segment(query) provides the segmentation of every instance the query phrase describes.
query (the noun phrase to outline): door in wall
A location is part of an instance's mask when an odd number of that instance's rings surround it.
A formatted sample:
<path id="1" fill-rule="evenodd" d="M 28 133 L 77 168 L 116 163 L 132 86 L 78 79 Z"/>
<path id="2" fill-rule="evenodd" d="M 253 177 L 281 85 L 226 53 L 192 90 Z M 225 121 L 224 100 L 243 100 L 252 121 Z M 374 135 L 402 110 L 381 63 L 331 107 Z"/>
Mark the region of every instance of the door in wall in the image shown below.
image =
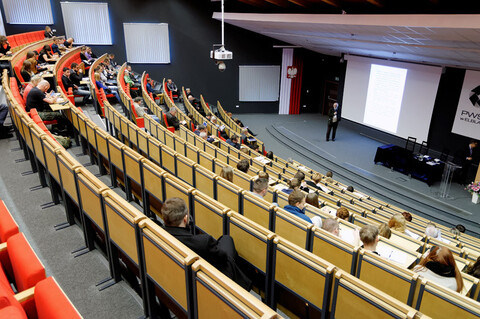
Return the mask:
<path id="1" fill-rule="evenodd" d="M 330 81 L 326 80 L 324 86 L 324 94 L 322 104 L 322 109 L 321 113 L 324 115 L 327 115 L 329 110 L 337 100 L 338 94 L 338 89 L 339 83 L 334 81 Z"/>

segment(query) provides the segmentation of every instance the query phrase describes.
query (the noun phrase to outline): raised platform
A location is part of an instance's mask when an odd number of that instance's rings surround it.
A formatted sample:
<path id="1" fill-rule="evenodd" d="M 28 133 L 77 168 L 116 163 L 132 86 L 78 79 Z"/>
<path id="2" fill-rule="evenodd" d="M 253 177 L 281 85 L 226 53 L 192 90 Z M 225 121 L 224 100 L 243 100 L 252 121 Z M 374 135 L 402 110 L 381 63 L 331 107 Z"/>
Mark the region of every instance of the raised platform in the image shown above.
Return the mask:
<path id="1" fill-rule="evenodd" d="M 286 159 L 290 157 L 304 163 L 313 169 L 323 173 L 331 169 L 334 173 L 334 178 L 361 191 L 384 200 L 413 213 L 418 214 L 439 223 L 452 227 L 457 224 L 462 224 L 467 228 L 467 232 L 476 236 L 480 236 L 480 206 L 471 203 L 471 195 L 459 184 L 452 184 L 450 192 L 451 199 L 444 199 L 439 197 L 440 186 L 439 182 L 429 186 L 425 183 L 389 169 L 383 166 L 374 164 L 374 158 L 377 147 L 382 146 L 384 142 L 364 134 L 354 125 L 345 121 L 340 122 L 335 142 L 326 142 L 325 137 L 327 122 L 327 118 L 317 114 L 289 115 L 257 114 L 243 114 L 238 117 L 267 144 L 267 149 Z"/>

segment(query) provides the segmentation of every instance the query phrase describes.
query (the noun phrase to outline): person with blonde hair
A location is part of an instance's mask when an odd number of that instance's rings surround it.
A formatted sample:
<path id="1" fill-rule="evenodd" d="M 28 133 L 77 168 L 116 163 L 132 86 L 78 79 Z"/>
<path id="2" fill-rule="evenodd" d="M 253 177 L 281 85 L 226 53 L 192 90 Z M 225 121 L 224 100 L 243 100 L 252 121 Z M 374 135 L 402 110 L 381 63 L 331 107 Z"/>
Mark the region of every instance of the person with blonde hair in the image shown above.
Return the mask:
<path id="1" fill-rule="evenodd" d="M 220 177 L 221 177 L 229 181 L 229 182 L 233 182 L 233 170 L 230 166 L 227 166 L 223 167 L 220 173 Z"/>
<path id="2" fill-rule="evenodd" d="M 398 213 L 393 215 L 389 221 L 388 226 L 393 230 L 406 234 L 415 239 L 419 239 L 420 236 L 419 236 L 412 232 L 407 229 L 405 217 L 402 214 Z"/>
<path id="3" fill-rule="evenodd" d="M 38 84 L 42 79 L 43 78 L 39 75 L 33 75 L 35 76 L 31 77 L 30 81 L 25 88 L 23 94 L 23 98 L 25 103 L 26 103 L 28 94 L 29 94 L 30 90 L 38 85 Z"/>
<path id="4" fill-rule="evenodd" d="M 379 236 L 381 236 L 385 238 L 390 239 L 391 235 L 391 230 L 389 226 L 385 223 L 383 223 L 378 226 L 379 231 Z"/>
<path id="5" fill-rule="evenodd" d="M 418 265 L 413 268 L 413 270 L 426 279 L 445 287 L 460 292 L 462 291 L 464 285 L 463 280 L 452 253 L 448 248 L 444 247 L 434 246 L 430 251 L 427 256 L 420 261 Z"/>

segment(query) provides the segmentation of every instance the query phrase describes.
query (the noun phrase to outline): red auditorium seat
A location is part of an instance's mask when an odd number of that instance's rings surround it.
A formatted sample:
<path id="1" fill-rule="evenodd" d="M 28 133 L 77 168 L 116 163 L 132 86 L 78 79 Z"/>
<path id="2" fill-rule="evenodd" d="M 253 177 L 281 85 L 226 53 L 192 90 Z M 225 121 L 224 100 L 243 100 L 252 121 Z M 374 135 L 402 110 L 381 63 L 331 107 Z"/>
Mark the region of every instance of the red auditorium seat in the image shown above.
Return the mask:
<path id="1" fill-rule="evenodd" d="M 44 267 L 38 258 L 23 234 L 24 233 L 19 233 L 7 239 L 6 247 L 8 258 L 6 264 L 2 264 L 10 277 L 15 279 L 15 286 L 19 292 L 35 286 L 38 282 L 46 278 L 45 270 Z M 7 272 L 12 269 L 13 274 Z"/>
<path id="2" fill-rule="evenodd" d="M 40 319 L 74 319 L 82 317 L 62 290 L 52 276 L 37 283 L 34 289 L 29 290 L 25 295 L 12 295 L 4 285 L 0 284 L 0 318 L 4 318 L 15 319 L 19 318 Z"/>
<path id="3" fill-rule="evenodd" d="M 167 129 L 173 133 L 175 132 L 175 128 L 173 126 L 169 126 L 167 119 L 167 117 L 165 113 L 163 113 L 163 117 L 164 123 Z"/>
<path id="4" fill-rule="evenodd" d="M 5 205 L 3 201 L 0 200 L 0 241 L 1 243 L 6 242 L 9 237 L 18 233 L 19 229 L 17 224 L 10 213 L 8 209 Z"/>

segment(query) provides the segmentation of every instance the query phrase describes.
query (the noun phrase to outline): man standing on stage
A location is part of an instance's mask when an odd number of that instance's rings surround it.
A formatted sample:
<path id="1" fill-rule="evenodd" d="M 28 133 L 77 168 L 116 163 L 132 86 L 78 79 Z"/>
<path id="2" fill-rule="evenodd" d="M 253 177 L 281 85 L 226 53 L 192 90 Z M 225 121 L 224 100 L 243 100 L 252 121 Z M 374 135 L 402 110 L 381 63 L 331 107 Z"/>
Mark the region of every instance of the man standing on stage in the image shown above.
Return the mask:
<path id="1" fill-rule="evenodd" d="M 335 141 L 336 132 L 338 124 L 339 120 L 340 122 L 340 117 L 339 110 L 338 108 L 339 104 L 335 102 L 333 105 L 333 107 L 329 110 L 328 115 L 328 127 L 326 137 L 326 141 L 330 141 L 330 133 L 333 127 L 332 137 L 332 141 Z"/>

